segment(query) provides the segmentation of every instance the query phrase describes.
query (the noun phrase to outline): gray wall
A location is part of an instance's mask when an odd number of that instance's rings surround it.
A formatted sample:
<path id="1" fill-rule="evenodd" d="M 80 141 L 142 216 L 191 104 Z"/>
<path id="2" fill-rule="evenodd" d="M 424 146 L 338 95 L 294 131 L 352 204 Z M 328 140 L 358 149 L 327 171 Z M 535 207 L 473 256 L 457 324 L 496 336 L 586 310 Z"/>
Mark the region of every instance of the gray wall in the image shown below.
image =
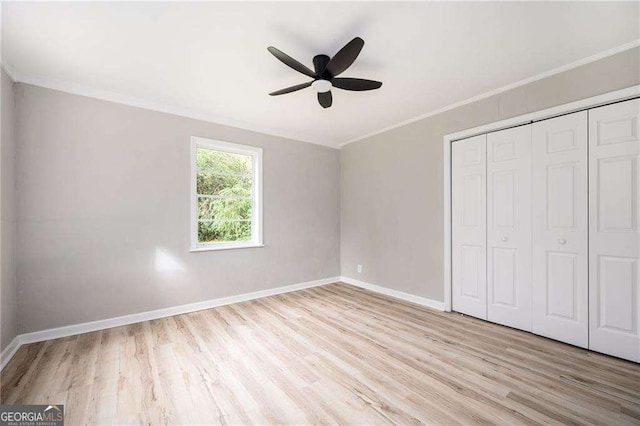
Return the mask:
<path id="1" fill-rule="evenodd" d="M 0 85 L 1 98 L 0 135 L 0 251 L 0 350 L 4 349 L 17 334 L 17 317 L 16 264 L 15 260 L 16 242 L 16 196 L 15 163 L 16 153 L 15 134 L 14 87 L 12 82 L 2 70 Z"/>
<path id="2" fill-rule="evenodd" d="M 2 348 L 15 336 L 16 292 L 12 250 L 17 217 L 18 333 L 23 333 L 150 310 L 341 275 L 436 300 L 443 300 L 443 241 L 442 138 L 446 134 L 633 85 L 640 83 L 639 48 L 345 146 L 342 151 L 22 84 L 7 85 L 3 74 L 2 106 Z M 189 137 L 194 135 L 264 147 L 265 247 L 189 254 Z M 180 267 L 179 271 L 158 269 L 155 261 L 169 257 Z M 356 273 L 356 264 L 363 264 L 363 274 Z M 16 122 L 15 138 L 12 127 L 3 124 Z M 14 201 L 17 186 L 17 213 Z"/>
<path id="3" fill-rule="evenodd" d="M 633 49 L 563 73 L 389 131 L 345 146 L 341 152 L 341 275 L 439 301 L 444 301 L 443 279 L 443 137 L 447 134 L 619 89 L 640 84 L 639 49 Z M 363 273 L 357 273 L 356 264 L 363 264 Z"/>
<path id="4" fill-rule="evenodd" d="M 18 151 L 18 321 L 20 333 L 79 323 L 331 277 L 339 275 L 340 226 L 339 221 L 339 150 L 285 139 L 16 83 Z M 189 151 L 191 135 L 262 147 L 264 151 L 264 247 L 209 252 L 189 253 L 190 177 Z M 156 269 L 156 261 L 169 256 L 183 269 L 170 271 Z"/>

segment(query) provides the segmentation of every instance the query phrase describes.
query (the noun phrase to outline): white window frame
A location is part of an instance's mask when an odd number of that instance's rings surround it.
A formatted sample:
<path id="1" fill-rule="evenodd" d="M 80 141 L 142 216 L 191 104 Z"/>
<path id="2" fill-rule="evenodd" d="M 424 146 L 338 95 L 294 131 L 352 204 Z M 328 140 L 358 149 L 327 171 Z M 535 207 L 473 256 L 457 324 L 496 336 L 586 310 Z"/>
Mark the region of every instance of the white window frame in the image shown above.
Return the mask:
<path id="1" fill-rule="evenodd" d="M 191 252 L 258 247 L 263 247 L 263 208 L 262 185 L 262 158 L 263 152 L 262 148 L 226 142 L 194 136 L 191 139 L 191 153 L 190 157 L 191 171 L 190 181 L 191 189 L 190 232 Z M 251 199 L 252 207 L 252 237 L 251 241 L 236 242 L 198 243 L 198 225 L 197 162 L 197 151 L 198 147 L 252 157 L 252 195 Z"/>

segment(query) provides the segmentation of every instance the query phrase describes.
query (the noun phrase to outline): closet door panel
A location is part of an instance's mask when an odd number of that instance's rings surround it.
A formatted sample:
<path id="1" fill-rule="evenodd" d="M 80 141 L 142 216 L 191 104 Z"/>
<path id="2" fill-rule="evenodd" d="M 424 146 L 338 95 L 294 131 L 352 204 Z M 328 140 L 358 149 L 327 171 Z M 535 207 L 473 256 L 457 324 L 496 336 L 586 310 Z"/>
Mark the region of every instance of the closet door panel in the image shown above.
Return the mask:
<path id="1" fill-rule="evenodd" d="M 639 128 L 640 114 L 640 100 L 632 100 L 590 110 L 589 114 L 590 216 L 590 348 L 597 351 L 640 362 L 640 290 L 638 282 L 640 271 L 640 234 L 638 229 L 640 220 L 640 180 L 638 168 L 640 148 Z"/>
<path id="2" fill-rule="evenodd" d="M 533 237 L 532 331 L 537 334 L 586 348 L 588 344 L 588 267 L 587 263 L 588 243 L 587 212 L 587 112 L 584 111 L 539 122 L 532 124 L 533 180 L 533 221 Z"/>
<path id="3" fill-rule="evenodd" d="M 531 126 L 522 126 L 487 134 L 487 301 L 487 317 L 490 321 L 529 331 L 531 330 L 531 135 Z"/>
<path id="4" fill-rule="evenodd" d="M 486 319 L 486 158 L 486 135 L 474 137 L 452 143 L 452 306 L 453 310 L 480 318 Z"/>

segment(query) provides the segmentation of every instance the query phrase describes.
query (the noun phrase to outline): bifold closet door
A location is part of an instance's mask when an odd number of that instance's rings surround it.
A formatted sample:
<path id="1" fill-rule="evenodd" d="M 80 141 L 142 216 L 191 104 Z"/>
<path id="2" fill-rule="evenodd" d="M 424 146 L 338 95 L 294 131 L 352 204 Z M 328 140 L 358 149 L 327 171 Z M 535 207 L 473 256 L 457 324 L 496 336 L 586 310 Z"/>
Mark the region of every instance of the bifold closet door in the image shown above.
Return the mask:
<path id="1" fill-rule="evenodd" d="M 487 319 L 486 278 L 486 134 L 474 137 L 452 143 L 452 310 L 483 319 Z"/>
<path id="2" fill-rule="evenodd" d="M 533 207 L 532 316 L 532 331 L 537 334 L 586 348 L 588 344 L 588 272 L 587 257 L 588 253 L 587 202 L 587 112 L 584 111 L 534 123 L 532 128 L 533 174 L 532 196 Z"/>
<path id="3" fill-rule="evenodd" d="M 531 125 L 526 125 L 487 134 L 487 320 L 523 330 L 531 331 Z"/>
<path id="4" fill-rule="evenodd" d="M 640 290 L 638 282 L 640 273 L 640 175 L 639 171 L 640 135 L 640 100 L 636 99 L 589 110 L 589 147 L 590 169 L 589 173 L 590 259 L 590 349 L 635 361 L 640 363 Z"/>

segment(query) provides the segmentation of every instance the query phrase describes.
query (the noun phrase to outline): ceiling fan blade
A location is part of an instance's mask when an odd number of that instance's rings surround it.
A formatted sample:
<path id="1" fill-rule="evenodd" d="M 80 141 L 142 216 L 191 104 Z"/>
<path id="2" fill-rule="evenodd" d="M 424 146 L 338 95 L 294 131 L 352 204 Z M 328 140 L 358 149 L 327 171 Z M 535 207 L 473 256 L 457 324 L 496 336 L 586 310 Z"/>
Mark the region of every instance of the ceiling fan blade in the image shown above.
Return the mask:
<path id="1" fill-rule="evenodd" d="M 327 92 L 320 93 L 319 91 L 318 96 L 318 100 L 320 104 L 323 108 L 327 108 L 331 107 L 332 103 L 332 96 L 331 91 L 327 91 Z"/>
<path id="2" fill-rule="evenodd" d="M 307 82 L 309 83 L 305 83 L 293 86 L 276 91 L 269 93 L 269 95 L 273 96 L 285 94 L 297 91 L 311 86 L 312 82 Z"/>
<path id="3" fill-rule="evenodd" d="M 268 47 L 268 51 L 272 54 L 279 60 L 291 68 L 295 70 L 312 78 L 316 78 L 316 74 L 310 69 L 304 65 L 283 52 L 274 47 Z"/>
<path id="4" fill-rule="evenodd" d="M 377 89 L 381 87 L 382 83 L 377 81 L 355 78 L 335 78 L 331 80 L 333 86 L 344 90 L 357 91 L 364 91 Z"/>
<path id="5" fill-rule="evenodd" d="M 327 65 L 326 70 L 330 75 L 334 77 L 345 71 L 355 60 L 364 46 L 364 42 L 360 37 L 356 37 L 344 46 L 330 61 Z"/>

